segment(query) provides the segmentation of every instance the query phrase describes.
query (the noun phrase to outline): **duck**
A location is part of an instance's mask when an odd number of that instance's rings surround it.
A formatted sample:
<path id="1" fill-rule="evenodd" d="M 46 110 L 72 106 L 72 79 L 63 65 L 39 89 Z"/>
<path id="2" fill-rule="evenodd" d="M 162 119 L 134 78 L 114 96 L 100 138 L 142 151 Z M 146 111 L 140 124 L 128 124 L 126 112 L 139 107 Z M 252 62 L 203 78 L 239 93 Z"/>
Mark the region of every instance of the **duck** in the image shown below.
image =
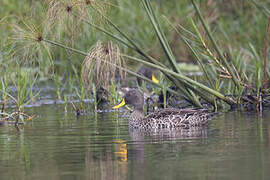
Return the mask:
<path id="1" fill-rule="evenodd" d="M 138 69 L 137 74 L 144 76 L 149 79 L 153 81 L 154 83 L 159 84 L 159 81 L 155 75 L 155 73 L 154 69 L 151 68 L 146 66 L 142 66 Z M 137 82 L 140 87 L 142 86 L 142 82 L 143 80 L 141 78 L 137 77 Z"/>
<path id="2" fill-rule="evenodd" d="M 137 89 L 132 89 L 126 93 L 119 104 L 114 106 L 113 109 L 117 109 L 126 105 L 130 105 L 133 109 L 133 111 L 130 116 L 129 125 L 131 128 L 142 129 L 162 129 L 166 128 L 173 129 L 189 129 L 193 127 L 202 127 L 207 125 L 209 120 L 212 118 L 215 113 L 211 113 L 208 109 L 200 109 L 190 108 L 180 109 L 174 108 L 158 109 L 152 112 L 145 116 L 143 110 L 144 102 L 143 95 L 141 91 Z"/>

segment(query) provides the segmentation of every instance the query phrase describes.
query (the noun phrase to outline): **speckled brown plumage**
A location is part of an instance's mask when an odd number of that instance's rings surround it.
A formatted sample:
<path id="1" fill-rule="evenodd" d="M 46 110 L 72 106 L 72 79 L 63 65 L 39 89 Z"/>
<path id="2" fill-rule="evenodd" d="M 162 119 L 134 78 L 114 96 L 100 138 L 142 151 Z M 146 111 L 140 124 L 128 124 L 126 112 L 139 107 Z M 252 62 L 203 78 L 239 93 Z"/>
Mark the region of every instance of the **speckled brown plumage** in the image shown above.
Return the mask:
<path id="1" fill-rule="evenodd" d="M 132 105 L 134 110 L 130 117 L 129 125 L 133 128 L 154 129 L 171 128 L 169 129 L 179 128 L 188 129 L 192 127 L 201 127 L 207 125 L 208 120 L 215 114 L 210 112 L 206 109 L 175 109 L 171 108 L 165 109 L 160 109 L 153 112 L 146 116 L 144 116 L 143 109 L 143 99 L 142 94 L 138 89 L 133 89 L 126 93 L 124 97 L 126 104 Z"/>

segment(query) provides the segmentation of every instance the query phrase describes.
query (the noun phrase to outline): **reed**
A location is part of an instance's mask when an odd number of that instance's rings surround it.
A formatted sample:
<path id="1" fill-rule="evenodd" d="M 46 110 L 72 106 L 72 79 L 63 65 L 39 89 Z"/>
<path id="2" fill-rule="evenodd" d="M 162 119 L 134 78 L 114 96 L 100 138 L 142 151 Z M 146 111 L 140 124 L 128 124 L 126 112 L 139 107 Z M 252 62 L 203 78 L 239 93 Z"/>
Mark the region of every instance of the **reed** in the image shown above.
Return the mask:
<path id="1" fill-rule="evenodd" d="M 94 102 L 94 106 L 95 112 L 97 111 L 98 107 L 97 91 L 96 87 L 94 83 L 92 83 L 92 89 Z"/>
<path id="2" fill-rule="evenodd" d="M 79 80 L 79 90 L 76 86 L 75 89 L 76 94 L 80 101 L 80 109 L 83 109 L 81 110 L 85 109 L 84 104 L 84 100 L 87 98 L 86 89 L 85 89 L 83 84 L 81 80 Z M 77 78 L 81 79 L 78 77 L 76 77 L 77 80 Z"/>
<path id="3" fill-rule="evenodd" d="M 7 82 L 7 78 L 8 77 L 5 76 L 1 77 L 1 81 L 0 85 L 1 89 L 0 87 L 1 93 L 1 113 L 2 113 L 5 113 L 5 107 L 7 106 L 5 106 L 8 99 L 9 87 Z M 5 116 L 2 114 L 2 118 Z"/>
<path id="4" fill-rule="evenodd" d="M 113 79 L 111 79 L 110 82 L 111 85 L 109 89 L 109 93 L 110 95 L 108 97 L 110 104 L 114 104 L 118 103 L 121 99 L 120 94 L 119 96 L 118 89 L 119 89 L 117 85 Z"/>
<path id="5" fill-rule="evenodd" d="M 58 73 L 56 73 L 55 76 L 54 80 L 55 82 L 55 88 L 57 96 L 57 99 L 60 100 L 62 99 L 61 94 L 60 82 L 60 78 Z"/>

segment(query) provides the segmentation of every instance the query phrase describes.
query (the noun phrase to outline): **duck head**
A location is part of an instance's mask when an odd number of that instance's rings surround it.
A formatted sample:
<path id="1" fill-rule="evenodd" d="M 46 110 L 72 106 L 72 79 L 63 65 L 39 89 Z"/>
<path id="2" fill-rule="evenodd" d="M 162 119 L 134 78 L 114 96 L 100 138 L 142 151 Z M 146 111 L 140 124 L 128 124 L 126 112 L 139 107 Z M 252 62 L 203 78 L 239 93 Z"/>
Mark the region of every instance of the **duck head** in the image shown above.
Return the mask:
<path id="1" fill-rule="evenodd" d="M 154 82 L 154 83 L 159 84 L 159 81 L 156 77 L 154 73 L 154 70 L 153 69 L 146 66 L 142 66 L 137 72 L 139 74 L 146 77 Z M 142 81 L 141 79 L 137 77 L 137 81 L 139 86 L 142 86 Z"/>
<path id="2" fill-rule="evenodd" d="M 143 111 L 144 100 L 143 95 L 138 89 L 131 89 L 133 90 L 129 90 L 125 95 L 119 104 L 113 107 L 113 109 L 117 109 L 127 104 L 128 105 L 132 106 L 133 110 Z"/>

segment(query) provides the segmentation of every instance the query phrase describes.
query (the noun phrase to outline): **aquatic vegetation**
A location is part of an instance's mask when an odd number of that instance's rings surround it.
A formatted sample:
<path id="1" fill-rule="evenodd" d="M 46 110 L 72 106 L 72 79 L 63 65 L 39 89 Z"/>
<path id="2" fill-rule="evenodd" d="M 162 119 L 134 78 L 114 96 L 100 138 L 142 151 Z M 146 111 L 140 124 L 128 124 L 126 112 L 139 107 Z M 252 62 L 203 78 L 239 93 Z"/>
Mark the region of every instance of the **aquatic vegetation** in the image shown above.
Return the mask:
<path id="1" fill-rule="evenodd" d="M 73 88 L 71 89 L 75 88 L 75 92 L 80 101 L 80 109 L 85 109 L 84 106 L 84 101 L 86 98 L 90 98 L 87 96 L 87 92 L 82 81 L 82 79 L 79 72 L 77 70 L 73 65 L 72 67 L 73 71 L 73 75 L 75 75 L 75 79 L 72 80 L 76 82 L 77 82 L 74 86 L 72 85 L 71 84 L 70 89 Z"/>
<path id="2" fill-rule="evenodd" d="M 61 95 L 60 82 L 60 78 L 58 73 L 56 73 L 55 76 L 54 80 L 55 82 L 55 88 L 57 96 L 57 97 L 60 101 L 62 99 Z"/>
<path id="3" fill-rule="evenodd" d="M 97 96 L 97 90 L 95 85 L 93 82 L 92 87 L 92 89 L 94 101 L 94 106 L 96 112 L 97 110 L 98 101 Z"/>
<path id="4" fill-rule="evenodd" d="M 16 76 L 17 77 L 13 80 L 13 84 L 15 88 L 15 92 L 13 92 L 9 89 L 5 79 L 3 77 L 2 82 L 2 86 L 1 90 L 3 95 L 2 98 L 2 103 L 1 116 L 2 116 L 0 120 L 1 124 L 13 124 L 16 126 L 20 125 L 18 124 L 23 124 L 27 121 L 31 120 L 33 117 L 23 112 L 25 106 L 32 102 L 33 102 L 34 98 L 38 96 L 39 92 L 33 92 L 33 87 L 35 83 L 36 79 L 36 77 L 33 78 L 29 73 L 21 71 L 18 69 Z M 5 111 L 5 103 L 9 100 L 16 105 L 16 108 L 10 112 Z"/>
<path id="5" fill-rule="evenodd" d="M 1 113 L 5 113 L 5 106 L 6 102 L 8 99 L 8 89 L 9 91 L 8 84 L 6 78 L 8 77 L 4 76 L 1 78 L 1 82 L 0 86 L 1 84 L 1 90 L 0 88 L 1 92 Z M 2 118 L 4 115 L 1 115 Z"/>
<path id="6" fill-rule="evenodd" d="M 193 24 L 196 33 L 195 36 L 201 41 L 197 41 L 197 43 L 200 42 L 203 48 L 202 52 L 200 49 L 199 47 L 192 47 L 192 41 L 186 37 L 182 37 L 182 34 L 175 28 L 180 37 L 186 44 L 189 48 L 202 68 L 205 73 L 206 78 L 212 85 L 212 82 L 223 73 L 224 77 L 226 76 L 235 85 L 231 88 L 235 89 L 238 98 L 225 96 L 219 87 L 219 91 L 218 91 L 212 87 L 208 87 L 201 83 L 200 83 L 182 75 L 176 63 L 173 55 L 166 39 L 161 28 L 159 21 L 153 10 L 149 1 L 145 0 L 146 1 L 142 1 L 143 5 L 152 24 L 154 28 L 169 62 L 171 66 L 171 70 L 168 70 L 158 63 L 150 58 L 148 60 L 152 63 L 141 62 L 150 66 L 157 68 L 167 76 L 170 81 L 179 88 L 187 99 L 193 103 L 194 105 L 201 106 L 200 102 L 198 102 L 197 96 L 199 96 L 203 99 L 217 108 L 218 103 L 216 99 L 217 98 L 225 102 L 231 106 L 238 105 L 240 106 L 245 100 L 247 92 L 242 89 L 251 90 L 247 93 L 256 93 L 260 89 L 262 80 L 258 80 L 259 76 L 256 81 L 256 88 L 251 88 L 252 86 L 242 81 L 239 77 L 239 73 L 236 69 L 233 61 L 229 63 L 223 54 L 212 34 L 208 28 L 203 18 L 197 5 L 192 1 L 191 1 L 194 7 L 206 33 L 210 41 L 213 46 L 213 50 L 210 49 L 205 41 L 201 36 L 199 31 L 194 23 Z M 204 56 L 210 58 L 209 60 L 216 66 L 214 70 L 215 76 L 214 78 L 209 78 L 209 74 L 211 70 L 206 69 L 204 63 L 201 63 Z M 262 66 L 257 66 L 256 74 L 261 74 L 262 67 L 266 67 L 266 65 Z M 255 103 L 255 107 L 259 104 L 259 100 L 261 97 L 257 96 Z M 191 31 L 186 30 L 187 33 Z M 224 84 L 219 82 L 218 82 L 218 84 Z M 247 74 L 246 72 L 242 74 Z"/>
<path id="7" fill-rule="evenodd" d="M 153 56 L 141 42 L 139 38 L 140 28 L 133 28 L 131 33 L 130 28 L 115 23 L 115 19 L 107 14 L 109 10 L 122 12 L 119 7 L 105 1 L 94 2 L 82 1 L 75 2 L 65 1 L 49 1 L 47 15 L 44 21 L 46 25 L 40 26 L 29 25 L 26 21 L 22 21 L 25 29 L 18 26 L 13 27 L 19 36 L 25 43 L 31 41 L 38 44 L 41 43 L 42 47 L 51 55 L 51 46 L 58 46 L 72 53 L 68 60 L 73 60 L 73 54 L 77 53 L 83 56 L 74 58 L 78 61 L 72 61 L 72 66 L 67 66 L 69 70 L 75 67 L 81 70 L 81 78 L 76 78 L 82 81 L 85 89 L 77 90 L 77 95 L 81 100 L 89 89 L 94 95 L 96 100 L 94 104 L 98 103 L 96 97 L 99 88 L 103 87 L 111 92 L 112 97 L 109 98 L 111 102 L 117 100 L 117 86 L 114 80 L 117 73 L 122 77 L 122 71 L 144 80 L 162 89 L 164 102 L 166 102 L 167 95 L 167 91 L 183 98 L 194 106 L 201 107 L 206 103 L 215 110 L 220 109 L 227 109 L 233 107 L 242 107 L 245 103 L 255 107 L 261 107 L 267 105 L 267 100 L 268 92 L 266 84 L 268 75 L 266 62 L 267 56 L 267 37 L 265 43 L 265 48 L 264 59 L 258 52 L 258 48 L 249 42 L 249 47 L 238 48 L 235 42 L 228 40 L 226 41 L 216 40 L 221 38 L 215 35 L 219 33 L 213 33 L 209 24 L 219 20 L 216 18 L 221 16 L 217 10 L 219 4 L 213 1 L 208 1 L 209 11 L 203 12 L 209 15 L 204 17 L 200 10 L 205 8 L 203 2 L 200 8 L 193 0 L 182 2 L 193 6 L 187 6 L 187 12 L 194 14 L 189 17 L 186 24 L 174 23 L 171 18 L 160 15 L 159 11 L 152 5 L 156 3 L 146 0 L 142 0 L 140 4 L 151 24 L 147 26 L 147 30 L 152 31 L 151 37 L 155 37 L 155 47 L 159 46 L 161 57 Z M 185 56 L 189 56 L 198 64 L 200 69 L 204 74 L 200 77 L 190 77 L 183 73 L 180 68 L 175 53 L 175 47 L 171 48 L 170 36 L 168 36 L 168 30 L 173 29 L 174 37 L 174 43 L 179 38 L 186 46 L 182 49 L 186 50 Z M 175 88 L 162 84 L 156 84 L 147 78 L 142 76 L 123 64 L 134 64 L 140 63 L 160 71 L 164 76 L 164 82 L 169 81 Z M 105 33 L 109 39 L 103 38 L 90 48 L 89 53 L 84 52 L 80 43 L 76 44 L 76 38 L 82 35 L 89 36 L 89 25 L 94 33 Z M 73 92 L 73 81 L 69 77 L 69 93 Z M 123 48 L 110 41 L 111 38 L 123 45 Z M 219 28 L 224 36 L 227 38 L 226 29 Z M 122 52 L 128 52 L 133 51 L 130 56 L 124 53 L 120 53 L 120 48 Z M 253 1 L 257 8 L 262 8 L 259 3 Z M 56 32 L 63 32 L 64 28 L 66 31 L 58 37 Z M 228 6 L 225 7 L 235 12 L 234 7 Z M 100 21 L 94 21 L 93 15 L 97 16 Z M 268 13 L 267 8 L 263 8 L 263 14 Z M 66 37 L 63 41 L 57 42 L 62 37 Z M 63 25 L 63 30 L 59 29 L 59 25 Z M 83 57 L 85 58 L 82 64 L 80 61 Z M 119 5 L 127 5 L 124 3 L 119 2 Z M 263 23 L 263 17 L 259 20 Z M 116 87 L 113 90 L 110 86 Z M 58 92 L 58 99 L 61 95 Z M 130 34 L 136 34 L 132 37 Z M 256 15 L 261 17 L 258 13 Z"/>
<path id="8" fill-rule="evenodd" d="M 110 87 L 108 93 L 111 94 L 107 96 L 110 103 L 110 104 L 114 104 L 121 98 L 118 91 L 119 91 L 119 88 L 113 79 L 111 79 L 110 82 Z"/>

